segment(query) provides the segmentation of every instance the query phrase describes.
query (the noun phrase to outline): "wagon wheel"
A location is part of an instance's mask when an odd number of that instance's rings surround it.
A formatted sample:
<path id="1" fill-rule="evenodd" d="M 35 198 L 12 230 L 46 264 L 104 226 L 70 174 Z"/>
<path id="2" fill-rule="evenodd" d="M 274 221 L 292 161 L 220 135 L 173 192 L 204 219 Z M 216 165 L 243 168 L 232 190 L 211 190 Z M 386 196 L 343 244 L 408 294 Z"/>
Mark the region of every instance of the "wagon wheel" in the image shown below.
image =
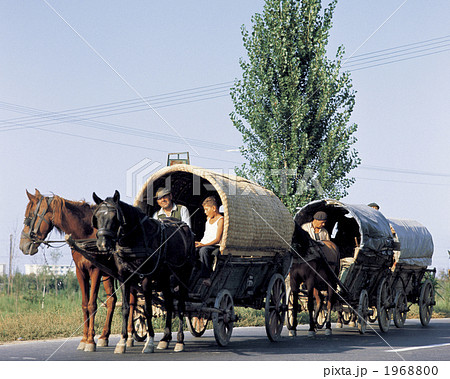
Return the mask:
<path id="1" fill-rule="evenodd" d="M 432 282 L 428 279 L 422 284 L 419 299 L 419 310 L 420 320 L 423 326 L 427 326 L 431 319 L 434 305 L 435 305 L 434 296 L 434 288 Z"/>
<path id="2" fill-rule="evenodd" d="M 219 311 L 217 312 L 213 312 L 212 317 L 214 333 L 214 336 L 218 345 L 223 347 L 227 345 L 230 339 L 232 332 L 235 319 L 233 300 L 230 292 L 226 289 L 222 289 L 218 294 L 216 298 L 214 307 Z"/>
<path id="3" fill-rule="evenodd" d="M 378 321 L 379 327 L 382 332 L 388 332 L 390 326 L 391 310 L 391 306 L 392 298 L 388 280 L 384 277 L 378 288 L 377 295 L 377 311 Z"/>
<path id="4" fill-rule="evenodd" d="M 360 334 L 364 334 L 366 332 L 367 324 L 369 301 L 369 299 L 368 294 L 366 290 L 362 290 L 360 295 L 358 307 L 358 329 L 360 333 Z"/>
<path id="5" fill-rule="evenodd" d="M 290 289 L 288 294 L 287 301 L 288 305 L 287 306 L 286 325 L 289 330 L 291 330 L 294 322 L 293 305 L 293 294 L 291 289 Z M 301 306 L 297 309 L 301 310 Z"/>
<path id="6" fill-rule="evenodd" d="M 287 308 L 286 301 L 286 287 L 284 279 L 279 273 L 273 275 L 269 283 L 266 296 L 265 307 L 265 326 L 267 335 L 270 341 L 274 342 L 280 339 L 284 323 Z"/>
<path id="7" fill-rule="evenodd" d="M 133 337 L 135 341 L 139 342 L 143 342 L 146 340 L 147 336 L 147 330 L 146 319 L 144 315 L 143 310 L 141 305 L 137 305 L 134 309 L 133 316 Z"/>
<path id="8" fill-rule="evenodd" d="M 343 310 L 342 315 L 343 324 L 348 325 L 352 317 L 352 312 L 350 311 L 344 311 Z"/>
<path id="9" fill-rule="evenodd" d="M 325 309 L 321 309 L 317 316 L 317 324 L 316 322 L 317 329 L 322 329 L 325 324 L 327 315 L 327 313 Z"/>
<path id="10" fill-rule="evenodd" d="M 407 303 L 407 299 L 405 293 L 403 289 L 401 289 L 396 291 L 394 302 L 393 318 L 395 326 L 398 328 L 402 328 L 404 325 L 407 316 L 408 308 Z"/>
<path id="11" fill-rule="evenodd" d="M 376 322 L 378 318 L 377 309 L 376 307 L 371 307 L 371 311 L 373 312 L 369 312 L 368 319 L 368 320 L 370 323 L 374 323 Z"/>
<path id="12" fill-rule="evenodd" d="M 209 320 L 208 318 L 199 317 L 195 316 L 186 316 L 186 322 L 189 330 L 191 334 L 195 337 L 200 337 L 204 334 L 207 329 L 207 327 Z"/>

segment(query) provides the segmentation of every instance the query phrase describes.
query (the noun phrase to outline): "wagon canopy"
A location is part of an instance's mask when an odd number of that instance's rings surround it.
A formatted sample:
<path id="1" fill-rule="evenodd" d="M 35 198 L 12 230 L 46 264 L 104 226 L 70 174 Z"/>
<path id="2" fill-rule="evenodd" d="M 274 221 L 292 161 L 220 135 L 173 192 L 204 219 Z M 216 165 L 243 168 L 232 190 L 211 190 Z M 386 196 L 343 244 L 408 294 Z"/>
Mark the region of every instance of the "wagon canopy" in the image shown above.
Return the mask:
<path id="1" fill-rule="evenodd" d="M 136 197 L 134 205 L 139 207 L 151 217 L 159 208 L 154 197 L 158 187 L 167 187 L 171 189 L 174 202 L 185 206 L 189 209 L 191 217 L 191 226 L 197 240 L 202 239 L 206 219 L 202 206 L 203 200 L 208 196 L 214 195 L 219 199 L 222 205 L 220 211 L 224 216 L 224 230 L 220 246 L 221 253 L 245 256 L 273 255 L 278 252 L 283 254 L 289 252 L 294 228 L 294 222 L 291 214 L 278 198 L 270 191 L 246 179 L 237 176 L 220 173 L 190 165 L 179 164 L 164 168 L 153 174 L 146 182 Z"/>
<path id="2" fill-rule="evenodd" d="M 398 256 L 396 255 L 397 262 L 402 264 L 426 267 L 432 264 L 432 258 L 434 247 L 432 237 L 427 228 L 418 222 L 413 220 L 399 219 L 395 219 L 389 218 L 388 220 L 393 228 L 400 243 L 400 250 Z"/>
<path id="3" fill-rule="evenodd" d="M 325 199 L 311 202 L 299 210 L 295 217 L 295 222 L 300 225 L 313 220 L 313 215 L 318 211 L 323 211 L 327 213 L 328 219 L 325 227 L 334 241 L 336 242 L 341 249 L 341 258 L 343 254 L 348 257 L 352 256 L 355 249 L 363 251 L 370 251 L 380 252 L 384 250 L 392 249 L 393 243 L 393 237 L 388 220 L 384 217 L 382 213 L 366 205 L 350 205 L 331 199 Z M 348 252 L 344 253 L 346 247 L 348 248 Z"/>

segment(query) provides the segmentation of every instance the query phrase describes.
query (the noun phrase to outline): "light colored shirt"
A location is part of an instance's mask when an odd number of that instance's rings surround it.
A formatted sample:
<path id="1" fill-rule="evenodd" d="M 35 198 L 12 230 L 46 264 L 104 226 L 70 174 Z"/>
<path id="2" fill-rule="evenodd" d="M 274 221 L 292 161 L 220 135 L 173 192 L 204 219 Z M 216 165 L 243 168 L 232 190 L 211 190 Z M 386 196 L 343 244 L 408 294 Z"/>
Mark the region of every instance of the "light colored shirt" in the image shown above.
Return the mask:
<path id="1" fill-rule="evenodd" d="M 326 240 L 330 240 L 329 234 L 327 230 L 325 228 L 321 228 L 319 231 L 318 236 L 319 238 L 317 239 L 315 234 L 314 227 L 311 221 L 302 225 L 302 229 L 306 231 L 310 236 L 313 240 L 319 240 L 321 241 Z"/>
<path id="2" fill-rule="evenodd" d="M 224 217 L 219 217 L 215 222 L 211 224 L 208 219 L 206 222 L 204 235 L 200 243 L 205 244 L 206 244 L 216 239 L 218 227 L 218 221 Z"/>
<path id="3" fill-rule="evenodd" d="M 173 203 L 172 202 L 173 206 L 171 210 L 171 216 L 168 216 L 162 208 L 157 212 L 156 211 L 153 215 L 153 219 L 159 219 L 157 215 L 166 215 L 166 217 L 173 217 L 173 213 L 179 208 L 180 209 L 181 221 L 185 222 L 191 228 L 190 215 L 188 210 L 186 206 L 181 205 L 177 205 Z"/>

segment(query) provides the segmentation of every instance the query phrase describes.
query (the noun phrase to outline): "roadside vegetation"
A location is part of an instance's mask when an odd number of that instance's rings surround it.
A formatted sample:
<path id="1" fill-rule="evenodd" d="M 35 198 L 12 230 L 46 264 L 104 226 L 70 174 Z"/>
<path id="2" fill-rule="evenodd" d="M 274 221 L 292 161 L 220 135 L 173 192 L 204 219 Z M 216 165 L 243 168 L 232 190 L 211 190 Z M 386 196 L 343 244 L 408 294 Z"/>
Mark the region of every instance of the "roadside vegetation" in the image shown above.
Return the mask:
<path id="1" fill-rule="evenodd" d="M 8 281 L 6 276 L 0 277 L 0 343 L 16 341 L 59 338 L 81 336 L 82 328 L 81 297 L 75 275 L 71 273 L 63 277 L 53 277 L 49 275 L 26 275 L 16 274 L 8 290 Z M 445 317 L 450 317 L 450 282 L 447 276 L 441 274 L 436 283 L 436 304 L 433 315 L 434 318 Z M 264 310 L 258 310 L 236 307 L 235 311 L 238 315 L 239 321 L 235 323 L 235 327 L 244 326 L 264 326 Z M 101 306 L 101 302 L 106 298 L 103 288 L 101 288 L 97 315 L 95 320 L 97 333 L 101 332 L 106 316 L 106 308 Z M 113 319 L 112 334 L 119 334 L 121 329 L 121 313 L 117 307 Z M 154 318 L 155 332 L 163 331 L 164 321 L 162 317 Z M 417 306 L 413 304 L 407 318 L 418 318 L 418 311 Z M 306 324 L 309 316 L 303 311 L 299 316 L 299 322 Z M 178 322 L 174 321 L 174 331 Z M 207 328 L 212 328 L 211 321 Z M 118 292 L 118 299 L 121 300 L 121 296 Z"/>

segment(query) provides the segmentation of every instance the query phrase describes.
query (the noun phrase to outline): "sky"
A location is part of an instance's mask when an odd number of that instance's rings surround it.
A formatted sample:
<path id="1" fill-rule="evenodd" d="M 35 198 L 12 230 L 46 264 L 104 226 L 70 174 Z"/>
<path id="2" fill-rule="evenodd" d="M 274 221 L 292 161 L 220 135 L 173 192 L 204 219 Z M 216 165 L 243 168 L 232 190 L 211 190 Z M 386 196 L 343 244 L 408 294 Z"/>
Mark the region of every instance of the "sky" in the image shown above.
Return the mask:
<path id="1" fill-rule="evenodd" d="M 0 4 L 0 45 L 3 53 L 0 63 L 0 263 L 9 263 L 10 234 L 15 236 L 13 270 L 24 272 L 24 264 L 50 262 L 50 250 L 44 250 L 33 257 L 24 256 L 17 247 L 28 197 L 25 191 L 57 194 L 67 199 L 91 201 L 94 190 L 100 197 L 111 196 L 117 188 L 125 201 L 132 203 L 137 190 L 152 171 L 165 166 L 168 152 L 190 152 L 191 164 L 228 173 L 244 161 L 237 150 L 242 142 L 240 133 L 233 127 L 229 115 L 234 109 L 228 90 L 242 73 L 238 60 L 246 54 L 242 44 L 241 25 L 251 30 L 251 16 L 263 10 L 263 0 L 191 1 L 59 1 L 3 0 Z M 435 247 L 433 266 L 447 271 L 450 246 L 450 204 L 448 196 L 450 185 L 448 149 L 450 139 L 449 110 L 450 4 L 447 0 L 380 0 L 376 1 L 340 0 L 336 8 L 328 48 L 329 57 L 333 57 L 339 45 L 345 46 L 345 68 L 350 71 L 357 102 L 350 121 L 358 124 L 356 149 L 362 161 L 361 166 L 350 173 L 357 180 L 342 201 L 349 204 L 379 203 L 384 216 L 417 220 L 431 231 Z M 59 264 L 71 264 L 70 250 L 63 247 Z M 53 232 L 51 239 L 61 239 Z"/>

